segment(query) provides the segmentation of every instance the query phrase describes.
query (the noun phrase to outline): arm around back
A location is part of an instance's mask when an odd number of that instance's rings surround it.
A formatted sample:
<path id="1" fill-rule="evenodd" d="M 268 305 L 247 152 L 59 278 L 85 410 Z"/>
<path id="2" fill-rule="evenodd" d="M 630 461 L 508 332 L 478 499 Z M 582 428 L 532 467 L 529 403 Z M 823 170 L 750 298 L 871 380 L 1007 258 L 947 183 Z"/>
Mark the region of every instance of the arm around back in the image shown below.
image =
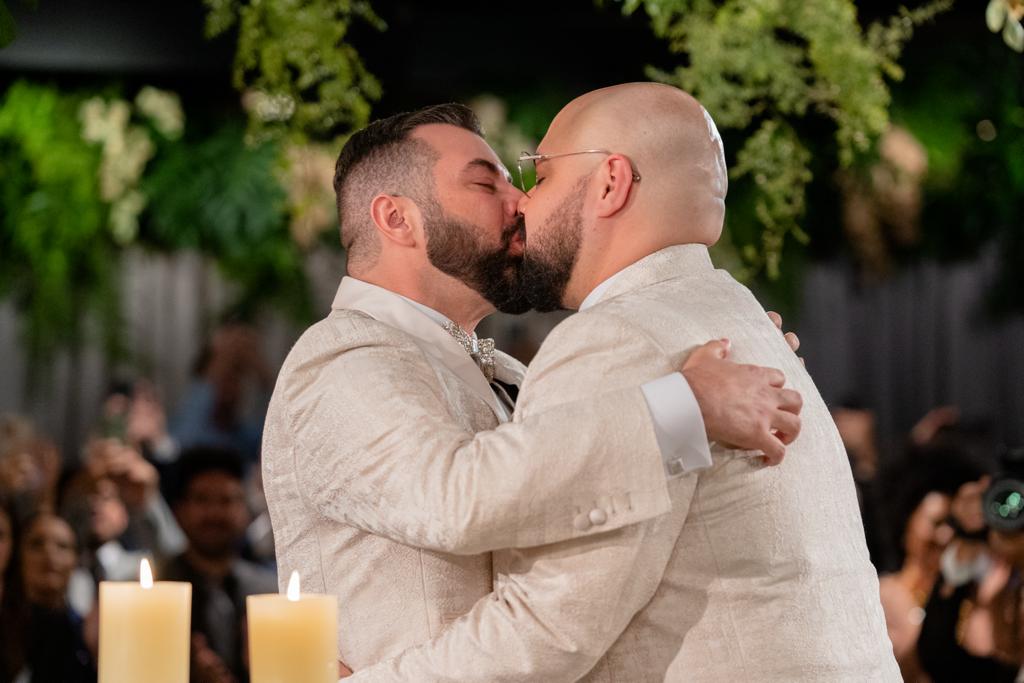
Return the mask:
<path id="1" fill-rule="evenodd" d="M 457 554 L 474 554 L 498 548 L 534 546 L 611 530 L 665 513 L 670 506 L 662 462 L 649 412 L 638 385 L 564 404 L 550 411 L 474 435 L 451 413 L 435 370 L 415 343 L 376 321 L 357 319 L 319 329 L 333 338 L 317 340 L 308 353 L 299 348 L 283 371 L 277 390 L 285 403 L 293 463 L 303 493 L 320 514 L 408 545 Z M 600 525 L 580 523 L 597 499 L 616 499 L 625 503 Z"/>

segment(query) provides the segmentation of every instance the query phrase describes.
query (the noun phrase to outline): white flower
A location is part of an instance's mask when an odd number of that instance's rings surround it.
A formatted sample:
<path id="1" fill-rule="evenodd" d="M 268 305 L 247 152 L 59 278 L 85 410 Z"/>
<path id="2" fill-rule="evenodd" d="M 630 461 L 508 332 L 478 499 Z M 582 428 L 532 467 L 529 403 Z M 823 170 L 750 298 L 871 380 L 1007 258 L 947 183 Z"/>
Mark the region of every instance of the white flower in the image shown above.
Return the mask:
<path id="1" fill-rule="evenodd" d="M 108 138 L 104 144 L 103 157 L 100 168 L 101 196 L 105 201 L 113 201 L 137 184 L 146 164 L 155 152 L 154 144 L 144 129 L 138 126 L 133 126 L 127 130 Z"/>
<path id="2" fill-rule="evenodd" d="M 281 180 L 288 194 L 288 202 L 291 215 L 290 231 L 295 242 L 303 248 L 308 248 L 322 232 L 336 225 L 336 208 L 333 187 L 334 156 L 326 147 L 315 145 L 292 145 L 285 148 Z"/>
<path id="3" fill-rule="evenodd" d="M 514 162 L 522 152 L 534 149 L 537 142 L 526 135 L 517 123 L 508 119 L 508 109 L 506 103 L 498 97 L 490 94 L 483 94 L 470 101 L 469 105 L 479 119 L 489 145 L 497 152 L 499 157 L 509 163 Z"/>
<path id="4" fill-rule="evenodd" d="M 172 140 L 177 139 L 181 136 L 184 126 L 184 115 L 179 98 L 176 94 L 149 86 L 145 86 L 137 95 L 135 103 L 139 111 L 151 119 L 157 129 L 166 137 Z"/>
<path id="5" fill-rule="evenodd" d="M 84 102 L 79 109 L 79 116 L 83 125 L 82 137 L 88 142 L 101 143 L 123 131 L 127 124 L 131 113 L 128 103 L 122 100 L 116 100 L 108 104 L 101 97 L 94 97 Z"/>
<path id="6" fill-rule="evenodd" d="M 1013 49 L 1019 52 L 1024 52 L 1024 26 L 1021 21 L 1024 17 L 1024 0 L 990 0 L 986 10 L 986 23 L 992 32 L 1002 31 L 1004 42 Z"/>
<path id="7" fill-rule="evenodd" d="M 286 94 L 273 95 L 259 90 L 249 90 L 242 95 L 242 105 L 245 110 L 253 114 L 260 120 L 266 122 L 285 121 L 291 118 L 295 112 L 296 104 L 293 98 Z"/>
<path id="8" fill-rule="evenodd" d="M 495 95 L 485 94 L 477 97 L 470 101 L 469 106 L 477 116 L 487 137 L 500 136 L 508 123 L 506 103 Z"/>
<path id="9" fill-rule="evenodd" d="M 79 117 L 82 123 L 82 138 L 88 142 L 96 143 L 104 140 L 107 134 L 107 124 L 105 116 L 106 108 L 105 102 L 100 97 L 94 97 L 82 103 L 79 109 Z"/>
<path id="10" fill-rule="evenodd" d="M 110 229 L 115 241 L 121 246 L 125 246 L 134 241 L 138 233 L 138 218 L 145 207 L 147 202 L 146 198 L 140 191 L 132 190 L 113 203 L 110 212 Z"/>

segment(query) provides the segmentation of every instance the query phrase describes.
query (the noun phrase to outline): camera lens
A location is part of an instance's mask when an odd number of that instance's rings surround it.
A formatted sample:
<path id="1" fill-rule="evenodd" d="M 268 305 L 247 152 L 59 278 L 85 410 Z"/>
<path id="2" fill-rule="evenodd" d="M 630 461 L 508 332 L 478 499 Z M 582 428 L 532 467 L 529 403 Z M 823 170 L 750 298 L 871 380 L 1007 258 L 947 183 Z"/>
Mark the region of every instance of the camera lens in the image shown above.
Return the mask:
<path id="1" fill-rule="evenodd" d="M 1014 479 L 998 479 L 992 483 L 984 497 L 984 512 L 986 521 L 990 527 L 998 530 L 1014 532 L 1024 530 L 1024 483 Z"/>

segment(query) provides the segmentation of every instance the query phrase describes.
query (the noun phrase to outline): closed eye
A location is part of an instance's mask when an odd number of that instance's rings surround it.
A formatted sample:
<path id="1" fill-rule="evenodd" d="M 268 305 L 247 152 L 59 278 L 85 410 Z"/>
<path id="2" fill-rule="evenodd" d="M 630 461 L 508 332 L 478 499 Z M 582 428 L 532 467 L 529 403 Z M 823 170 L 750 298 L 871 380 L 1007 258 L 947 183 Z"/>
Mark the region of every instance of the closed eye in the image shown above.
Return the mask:
<path id="1" fill-rule="evenodd" d="M 496 187 L 493 183 L 483 182 L 479 182 L 474 184 L 485 188 L 492 192 L 496 191 Z"/>

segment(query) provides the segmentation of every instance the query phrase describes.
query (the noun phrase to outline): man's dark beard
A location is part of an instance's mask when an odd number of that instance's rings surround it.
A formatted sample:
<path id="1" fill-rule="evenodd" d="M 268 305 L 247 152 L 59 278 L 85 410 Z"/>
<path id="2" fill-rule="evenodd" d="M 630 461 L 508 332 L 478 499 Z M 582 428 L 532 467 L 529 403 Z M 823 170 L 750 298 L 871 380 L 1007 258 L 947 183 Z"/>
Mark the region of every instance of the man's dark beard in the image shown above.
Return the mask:
<path id="1" fill-rule="evenodd" d="M 478 230 L 470 224 L 446 215 L 440 205 L 433 201 L 426 209 L 427 256 L 430 263 L 443 272 L 461 281 L 478 292 L 498 310 L 504 313 L 519 314 L 531 309 L 529 303 L 522 291 L 521 276 L 523 257 L 509 255 L 510 243 L 514 236 L 522 231 L 524 226 L 522 216 L 518 217 L 515 223 L 504 228 L 500 246 L 492 251 L 486 251 L 480 244 L 476 234 Z"/>
<path id="2" fill-rule="evenodd" d="M 550 236 L 548 244 L 531 247 L 528 241 L 521 274 L 523 294 L 535 310 L 542 312 L 561 310 L 565 308 L 563 303 L 566 289 L 579 254 L 582 238 L 582 207 L 585 195 L 585 186 L 590 176 L 585 176 L 576 183 L 569 195 L 547 220 L 543 233 Z"/>

